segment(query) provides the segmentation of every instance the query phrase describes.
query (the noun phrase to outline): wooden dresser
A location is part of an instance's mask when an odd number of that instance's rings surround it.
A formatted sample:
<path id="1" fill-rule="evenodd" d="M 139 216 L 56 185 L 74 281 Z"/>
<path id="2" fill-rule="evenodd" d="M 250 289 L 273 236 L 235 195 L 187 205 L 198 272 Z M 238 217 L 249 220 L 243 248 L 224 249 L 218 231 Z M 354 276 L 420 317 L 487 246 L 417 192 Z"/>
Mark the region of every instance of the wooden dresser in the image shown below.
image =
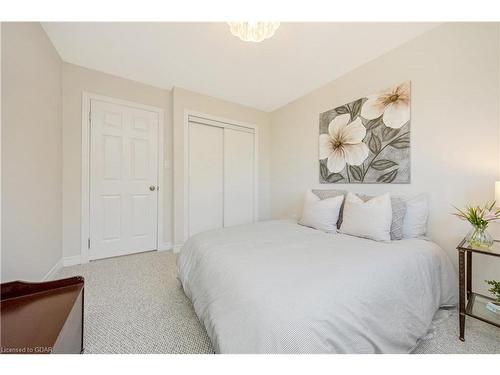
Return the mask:
<path id="1" fill-rule="evenodd" d="M 53 281 L 36 283 L 18 281 L 1 284 L 0 311 L 1 316 L 0 353 L 9 354 L 37 354 L 60 353 L 83 353 L 83 333 L 84 281 L 83 277 L 72 277 Z"/>

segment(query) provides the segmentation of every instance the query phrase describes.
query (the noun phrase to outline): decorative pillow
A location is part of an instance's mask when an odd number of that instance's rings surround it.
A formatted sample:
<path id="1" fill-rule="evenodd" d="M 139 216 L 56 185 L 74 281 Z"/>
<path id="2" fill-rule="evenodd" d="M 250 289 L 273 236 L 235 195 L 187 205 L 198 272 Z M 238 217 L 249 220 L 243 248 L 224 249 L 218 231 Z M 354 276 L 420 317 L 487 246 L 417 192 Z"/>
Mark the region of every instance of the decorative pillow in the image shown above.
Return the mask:
<path id="1" fill-rule="evenodd" d="M 313 189 L 312 192 L 318 197 L 322 200 L 325 199 L 340 196 L 340 195 L 345 196 L 347 192 L 348 191 L 342 190 L 333 190 L 327 189 L 329 190 L 323 189 Z"/>
<path id="2" fill-rule="evenodd" d="M 298 223 L 302 225 L 310 227 L 327 232 L 336 232 L 340 209 L 344 199 L 343 195 L 325 199 L 322 200 L 310 191 L 307 191 L 305 199 L 302 217 Z"/>
<path id="3" fill-rule="evenodd" d="M 400 197 L 391 197 L 392 214 L 391 233 L 390 231 L 391 236 L 391 240 L 399 240 L 403 239 L 403 230 L 404 220 L 407 208 L 406 200 Z"/>
<path id="4" fill-rule="evenodd" d="M 392 211 L 390 195 L 388 193 L 372 198 L 365 202 L 354 194 L 349 192 L 345 199 L 342 225 L 339 232 L 359 237 L 372 239 L 378 241 L 390 241 L 390 231 L 392 219 Z"/>
<path id="5" fill-rule="evenodd" d="M 407 208 L 406 207 L 406 199 L 402 197 L 395 196 L 391 196 L 392 216 L 391 231 L 390 229 L 391 240 L 401 240 L 403 237 L 403 228 L 404 220 Z M 359 195 L 357 196 L 366 201 L 374 197 L 373 196 L 363 195 Z"/>
<path id="6" fill-rule="evenodd" d="M 406 213 L 404 218 L 403 227 L 403 238 L 410 238 L 421 237 L 425 236 L 427 230 L 428 208 L 428 199 L 426 194 L 421 194 L 411 198 L 406 198 Z"/>
<path id="7" fill-rule="evenodd" d="M 312 192 L 322 200 L 334 197 L 341 196 L 345 197 L 348 191 L 342 190 L 320 189 L 313 189 Z M 344 200 L 340 209 L 339 218 L 337 224 L 337 228 L 341 227 L 343 211 L 344 204 Z"/>
<path id="8" fill-rule="evenodd" d="M 391 232 L 391 240 L 401 240 L 403 237 L 403 225 L 406 212 L 406 204 L 407 198 L 395 196 L 391 196 L 392 215 Z M 324 199 L 341 195 L 346 195 L 348 191 L 342 190 L 328 190 L 314 189 L 311 191 L 321 199 Z M 341 207 L 340 212 L 339 219 L 337 227 L 340 228 L 342 223 L 343 217 L 343 212 L 345 200 Z M 373 196 L 363 195 L 358 195 L 362 199 L 366 201 L 374 197 Z"/>

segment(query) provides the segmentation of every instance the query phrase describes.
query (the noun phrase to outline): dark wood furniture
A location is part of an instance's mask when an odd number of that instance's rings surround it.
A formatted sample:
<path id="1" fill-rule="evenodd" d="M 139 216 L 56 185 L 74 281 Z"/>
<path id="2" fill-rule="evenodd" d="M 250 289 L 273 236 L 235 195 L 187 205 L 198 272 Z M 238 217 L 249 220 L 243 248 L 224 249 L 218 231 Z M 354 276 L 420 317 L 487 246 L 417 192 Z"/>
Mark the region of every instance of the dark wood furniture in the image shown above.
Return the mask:
<path id="1" fill-rule="evenodd" d="M 474 253 L 488 256 L 500 257 L 500 242 L 496 240 L 490 249 L 472 247 L 464 238 L 457 247 L 459 259 L 459 326 L 460 330 L 459 337 L 461 341 L 465 341 L 464 337 L 465 325 L 465 316 L 467 315 L 500 328 L 500 317 L 496 314 L 486 309 L 486 304 L 495 299 L 473 292 L 472 289 L 472 254 Z"/>
<path id="2" fill-rule="evenodd" d="M 1 321 L 0 352 L 7 354 L 82 353 L 83 351 L 83 331 L 84 281 L 83 277 L 72 277 L 59 280 L 37 283 L 33 283 L 17 281 L 1 284 L 0 289 L 0 309 Z"/>

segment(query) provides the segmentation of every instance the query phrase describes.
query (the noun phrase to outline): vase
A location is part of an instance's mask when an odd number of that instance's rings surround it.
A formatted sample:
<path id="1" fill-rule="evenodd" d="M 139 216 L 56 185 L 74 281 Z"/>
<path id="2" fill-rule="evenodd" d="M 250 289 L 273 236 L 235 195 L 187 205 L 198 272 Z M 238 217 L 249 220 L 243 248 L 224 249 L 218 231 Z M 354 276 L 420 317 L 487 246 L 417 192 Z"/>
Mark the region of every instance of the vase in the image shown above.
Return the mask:
<path id="1" fill-rule="evenodd" d="M 467 241 L 470 247 L 489 248 L 493 245 L 494 241 L 493 237 L 489 233 L 486 229 L 486 227 L 473 227 L 470 231 L 467 236 Z"/>

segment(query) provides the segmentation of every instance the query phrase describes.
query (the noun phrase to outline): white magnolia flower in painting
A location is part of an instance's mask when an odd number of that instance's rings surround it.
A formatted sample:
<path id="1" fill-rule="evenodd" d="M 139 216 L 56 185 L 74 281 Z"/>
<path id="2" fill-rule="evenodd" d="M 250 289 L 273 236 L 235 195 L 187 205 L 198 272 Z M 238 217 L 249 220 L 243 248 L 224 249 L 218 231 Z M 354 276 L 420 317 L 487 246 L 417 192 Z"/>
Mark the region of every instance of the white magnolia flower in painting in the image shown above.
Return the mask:
<path id="1" fill-rule="evenodd" d="M 391 128 L 399 129 L 410 120 L 410 82 L 405 82 L 401 84 L 381 93 L 368 97 L 361 110 L 361 116 L 366 119 L 370 120 L 378 118 L 383 115 L 383 121 L 385 125 Z"/>
<path id="2" fill-rule="evenodd" d="M 368 156 L 369 150 L 366 144 L 362 142 L 366 134 L 366 129 L 361 122 L 359 117 L 354 121 L 350 123 L 350 114 L 342 114 L 334 118 L 330 123 L 328 129 L 328 134 L 320 134 L 319 139 L 319 159 L 322 160 L 328 158 L 327 163 L 328 170 L 335 173 L 342 171 L 345 167 L 346 163 L 350 165 L 361 165 Z"/>

